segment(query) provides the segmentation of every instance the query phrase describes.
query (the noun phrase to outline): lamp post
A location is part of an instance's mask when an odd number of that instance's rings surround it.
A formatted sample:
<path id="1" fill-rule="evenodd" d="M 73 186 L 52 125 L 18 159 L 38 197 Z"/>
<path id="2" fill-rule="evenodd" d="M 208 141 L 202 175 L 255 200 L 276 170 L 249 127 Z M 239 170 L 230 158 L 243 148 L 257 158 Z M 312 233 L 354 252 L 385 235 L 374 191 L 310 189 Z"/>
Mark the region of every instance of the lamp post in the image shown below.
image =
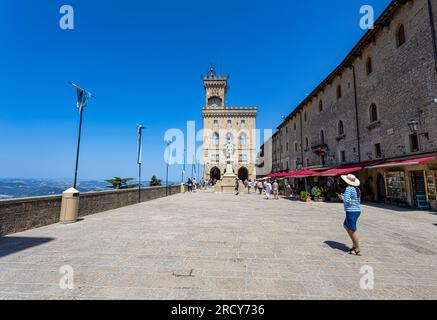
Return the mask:
<path id="1" fill-rule="evenodd" d="M 414 134 L 417 134 L 418 130 L 419 122 L 415 120 L 411 120 L 408 124 L 409 127 L 411 132 Z"/>
<path id="2" fill-rule="evenodd" d="M 144 126 L 140 124 L 137 124 L 137 128 L 138 150 L 138 156 L 137 160 L 138 168 L 138 179 L 139 183 L 138 190 L 138 202 L 141 203 L 141 179 L 142 159 L 142 132 L 144 128 Z"/>
<path id="3" fill-rule="evenodd" d="M 85 107 L 89 98 L 94 96 L 90 93 L 86 91 L 82 88 L 70 82 L 71 85 L 76 88 L 77 92 L 77 106 L 79 110 L 80 116 L 78 138 L 76 155 L 75 168 L 73 187 L 63 192 L 62 197 L 61 209 L 59 221 L 60 223 L 67 224 L 76 222 L 78 217 L 79 211 L 79 202 L 80 194 L 77 190 L 77 183 L 78 167 L 80 146 L 82 125 L 83 115 L 83 110 Z"/>
<path id="4" fill-rule="evenodd" d="M 86 106 L 89 98 L 91 97 L 95 98 L 95 96 L 91 93 L 71 82 L 70 83 L 71 85 L 76 88 L 77 92 L 77 106 L 79 110 L 80 115 L 79 128 L 77 146 L 77 148 L 75 166 L 75 172 L 74 177 L 73 188 L 75 189 L 77 188 L 77 184 L 78 166 L 80 150 L 81 136 L 82 127 L 83 115 L 83 110 Z"/>
<path id="5" fill-rule="evenodd" d="M 165 142 L 167 147 L 168 155 L 166 162 L 166 196 L 168 196 L 168 179 L 169 171 L 170 155 L 171 155 L 170 152 L 169 146 L 174 142 L 172 141 L 167 141 Z"/>

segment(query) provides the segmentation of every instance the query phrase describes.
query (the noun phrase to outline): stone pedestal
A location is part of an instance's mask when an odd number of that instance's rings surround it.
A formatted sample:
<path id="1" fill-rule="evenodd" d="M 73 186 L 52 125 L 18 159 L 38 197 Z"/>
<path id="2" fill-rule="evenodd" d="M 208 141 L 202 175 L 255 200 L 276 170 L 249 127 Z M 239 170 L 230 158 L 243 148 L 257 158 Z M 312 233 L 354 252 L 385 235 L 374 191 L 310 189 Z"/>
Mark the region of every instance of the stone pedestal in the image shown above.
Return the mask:
<path id="1" fill-rule="evenodd" d="M 226 173 L 223 177 L 220 183 L 219 190 L 219 192 L 226 193 L 234 193 L 235 191 L 235 183 L 237 176 L 233 173 Z"/>

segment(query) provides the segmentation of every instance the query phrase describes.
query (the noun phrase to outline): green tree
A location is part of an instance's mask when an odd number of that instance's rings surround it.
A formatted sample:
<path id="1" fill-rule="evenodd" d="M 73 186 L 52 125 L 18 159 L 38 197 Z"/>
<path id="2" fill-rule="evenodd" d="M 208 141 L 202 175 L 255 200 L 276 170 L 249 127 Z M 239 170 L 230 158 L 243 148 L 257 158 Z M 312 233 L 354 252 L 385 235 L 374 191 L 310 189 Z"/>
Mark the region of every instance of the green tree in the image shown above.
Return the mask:
<path id="1" fill-rule="evenodd" d="M 114 177 L 114 178 L 109 180 L 105 180 L 105 182 L 109 183 L 111 185 L 107 187 L 109 188 L 118 190 L 129 189 L 137 188 L 139 186 L 138 182 L 137 184 L 129 184 L 127 183 L 135 179 L 131 178 L 126 178 Z"/>
<path id="2" fill-rule="evenodd" d="M 159 186 L 163 185 L 161 183 L 161 180 L 157 179 L 158 178 L 154 175 L 154 177 L 153 175 L 150 182 L 150 186 L 152 187 Z"/>

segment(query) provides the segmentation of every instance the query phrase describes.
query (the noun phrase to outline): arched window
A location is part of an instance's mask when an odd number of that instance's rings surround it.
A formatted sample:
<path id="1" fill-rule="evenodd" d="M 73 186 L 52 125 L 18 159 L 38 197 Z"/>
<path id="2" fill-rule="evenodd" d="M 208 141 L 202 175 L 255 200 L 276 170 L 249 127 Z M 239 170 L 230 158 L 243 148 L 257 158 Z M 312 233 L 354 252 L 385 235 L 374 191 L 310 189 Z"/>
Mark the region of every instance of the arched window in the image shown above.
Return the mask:
<path id="1" fill-rule="evenodd" d="M 214 133 L 212 139 L 213 146 L 214 145 L 219 145 L 219 135 L 218 133 Z"/>
<path id="2" fill-rule="evenodd" d="M 340 136 L 344 134 L 344 125 L 342 120 L 340 120 L 338 124 L 338 135 Z"/>
<path id="3" fill-rule="evenodd" d="M 308 138 L 306 138 L 305 143 L 306 148 L 310 147 L 309 146 L 309 142 Z"/>
<path id="4" fill-rule="evenodd" d="M 307 117 L 307 112 L 305 112 L 304 115 L 304 121 L 306 122 L 308 118 Z"/>
<path id="5" fill-rule="evenodd" d="M 342 96 L 342 89 L 341 85 L 338 85 L 337 88 L 337 99 L 341 98 Z"/>
<path id="6" fill-rule="evenodd" d="M 370 107 L 369 113 L 370 117 L 370 123 L 372 123 L 378 121 L 378 113 L 377 106 L 374 104 L 373 103 Z"/>
<path id="7" fill-rule="evenodd" d="M 399 47 L 403 45 L 406 41 L 405 28 L 403 24 L 402 24 L 398 27 L 397 32 L 397 46 Z"/>
<path id="8" fill-rule="evenodd" d="M 321 144 L 324 144 L 325 142 L 325 137 L 324 132 L 325 131 L 321 130 L 320 135 L 320 140 Z"/>
<path id="9" fill-rule="evenodd" d="M 247 135 L 244 133 L 243 132 L 240 136 L 240 144 L 241 146 L 245 146 L 247 143 Z"/>
<path id="10" fill-rule="evenodd" d="M 323 110 L 323 102 L 321 99 L 319 102 L 319 112 L 322 112 Z"/>
<path id="11" fill-rule="evenodd" d="M 366 71 L 367 75 L 370 75 L 373 71 L 373 67 L 372 58 L 370 57 L 368 57 L 366 63 Z"/>

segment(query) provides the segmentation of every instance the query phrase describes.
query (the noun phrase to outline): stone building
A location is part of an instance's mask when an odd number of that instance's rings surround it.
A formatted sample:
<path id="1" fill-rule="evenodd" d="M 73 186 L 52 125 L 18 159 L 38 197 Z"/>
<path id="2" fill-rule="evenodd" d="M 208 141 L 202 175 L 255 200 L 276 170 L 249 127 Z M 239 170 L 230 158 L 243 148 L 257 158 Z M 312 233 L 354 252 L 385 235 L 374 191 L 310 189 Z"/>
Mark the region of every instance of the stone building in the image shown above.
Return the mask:
<path id="1" fill-rule="evenodd" d="M 256 171 L 255 167 L 256 157 L 256 123 L 257 107 L 251 106 L 235 107 L 226 105 L 226 98 L 228 87 L 228 76 L 216 75 L 212 66 L 210 72 L 202 78 L 206 94 L 205 104 L 202 111 L 204 126 L 204 138 L 203 155 L 205 167 L 205 171 L 204 175 L 206 179 L 212 179 L 221 180 L 226 173 L 234 173 L 243 181 L 256 178 Z M 231 169 L 234 172 L 226 172 Z"/>
<path id="2" fill-rule="evenodd" d="M 437 48 L 436 41 L 437 19 L 437 0 L 393 0 L 377 20 L 374 27 L 366 33 L 337 68 L 322 81 L 285 119 L 272 139 L 272 152 L 273 172 L 313 169 L 318 171 L 349 166 L 353 163 L 363 165 L 359 173 L 370 185 L 379 200 L 387 199 L 393 181 L 391 172 L 396 172 L 405 187 L 398 199 L 412 205 L 417 204 L 417 194 L 425 194 L 430 201 L 435 200 L 435 186 L 437 163 L 434 159 L 437 149 Z M 430 157 L 425 166 L 408 165 L 416 162 L 410 160 L 419 158 Z M 385 166 L 376 167 L 375 161 L 385 162 Z M 399 165 L 401 160 L 408 161 Z M 397 167 L 389 164 L 398 163 Z"/>

